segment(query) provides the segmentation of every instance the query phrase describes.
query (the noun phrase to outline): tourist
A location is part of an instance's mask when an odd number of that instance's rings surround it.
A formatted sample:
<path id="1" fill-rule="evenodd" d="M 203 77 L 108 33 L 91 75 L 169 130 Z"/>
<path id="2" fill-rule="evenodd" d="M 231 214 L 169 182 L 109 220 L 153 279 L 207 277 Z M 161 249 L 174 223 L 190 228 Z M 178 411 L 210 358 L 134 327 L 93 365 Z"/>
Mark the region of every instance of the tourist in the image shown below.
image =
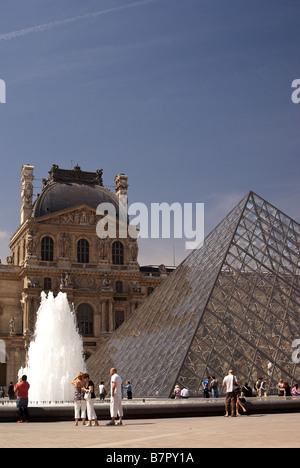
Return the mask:
<path id="1" fill-rule="evenodd" d="M 85 393 L 84 397 L 86 401 L 87 405 L 87 410 L 88 422 L 86 425 L 87 427 L 98 426 L 100 426 L 99 425 L 96 413 L 94 407 L 96 399 L 96 397 L 94 391 L 94 385 L 93 381 L 90 380 L 89 374 L 85 373 L 82 378 L 85 380 Z"/>
<path id="2" fill-rule="evenodd" d="M 175 399 L 180 399 L 181 397 L 181 390 L 179 386 L 180 385 L 176 385 L 174 391 L 174 395 Z"/>
<path id="3" fill-rule="evenodd" d="M 190 395 L 190 393 L 188 389 L 184 386 L 182 390 L 181 391 L 181 398 L 184 399 L 189 399 Z"/>
<path id="4" fill-rule="evenodd" d="M 8 394 L 9 400 L 14 400 L 15 398 L 15 394 L 13 381 L 12 383 L 11 381 L 8 389 Z"/>
<path id="5" fill-rule="evenodd" d="M 267 379 L 262 379 L 260 384 L 259 391 L 259 397 L 266 397 L 268 396 L 269 386 L 269 379 L 265 378 Z"/>
<path id="6" fill-rule="evenodd" d="M 210 398 L 209 392 L 210 388 L 210 384 L 211 378 L 212 377 L 208 376 L 207 379 L 202 382 L 202 383 L 204 398 L 208 399 L 209 398 Z"/>
<path id="7" fill-rule="evenodd" d="M 127 398 L 128 400 L 132 400 L 133 399 L 132 390 L 132 386 L 130 382 L 128 381 L 127 381 L 125 386 L 124 387 L 127 393 Z"/>
<path id="8" fill-rule="evenodd" d="M 14 390 L 15 393 L 17 393 L 17 400 L 16 404 L 19 411 L 19 418 L 18 423 L 29 422 L 28 403 L 28 393 L 30 388 L 30 384 L 27 381 L 27 376 L 23 375 L 19 383 L 15 385 Z"/>
<path id="9" fill-rule="evenodd" d="M 106 401 L 105 400 L 106 395 L 107 397 L 107 391 L 105 385 L 106 384 L 102 381 L 101 381 L 99 386 L 100 400 L 102 402 Z"/>
<path id="10" fill-rule="evenodd" d="M 281 397 L 285 396 L 285 390 L 284 383 L 283 379 L 281 379 L 278 384 L 277 386 L 278 390 L 278 396 Z"/>
<path id="11" fill-rule="evenodd" d="M 210 384 L 210 388 L 212 392 L 212 398 L 214 399 L 218 399 L 219 397 L 219 392 L 218 388 L 219 384 L 218 381 L 214 375 Z"/>
<path id="12" fill-rule="evenodd" d="M 294 383 L 292 390 L 292 395 L 296 396 L 300 395 L 300 392 L 298 391 L 299 385 L 298 387 L 298 383 Z"/>
<path id="13" fill-rule="evenodd" d="M 117 369 L 113 367 L 110 371 L 111 379 L 111 400 L 110 411 L 112 420 L 106 426 L 116 426 L 116 419 L 118 415 L 120 419 L 117 425 L 123 426 L 123 419 L 122 396 L 122 379 L 117 373 Z"/>
<path id="14" fill-rule="evenodd" d="M 288 397 L 292 396 L 290 384 L 288 382 L 284 382 L 284 394 L 287 398 Z"/>
<path id="15" fill-rule="evenodd" d="M 84 375 L 81 371 L 73 380 L 71 383 L 75 388 L 74 400 L 75 418 L 75 426 L 78 426 L 78 422 L 81 416 L 83 425 L 85 425 L 86 419 L 86 413 L 87 405 L 84 396 L 85 390 L 84 392 L 85 382 L 82 375 Z"/>
<path id="16" fill-rule="evenodd" d="M 240 407 L 242 409 L 244 414 L 247 412 L 247 411 L 243 405 L 244 404 L 246 403 L 246 399 L 241 395 L 241 391 L 239 387 L 236 391 L 237 396 L 236 411 L 236 415 L 237 417 L 241 416 L 239 413 L 239 411 Z"/>
<path id="17" fill-rule="evenodd" d="M 258 396 L 259 394 L 262 381 L 263 383 L 263 378 L 261 376 L 255 384 L 255 391 L 256 389 Z"/>
<path id="18" fill-rule="evenodd" d="M 229 413 L 231 409 L 231 417 L 235 417 L 236 408 L 237 402 L 237 389 L 239 385 L 237 378 L 234 374 L 233 370 L 230 370 L 228 376 L 225 377 L 223 381 L 223 386 L 226 390 L 226 417 L 229 417 Z"/>
<path id="19" fill-rule="evenodd" d="M 248 398 L 252 398 L 253 397 L 253 393 L 252 389 L 248 384 L 248 382 L 245 382 L 243 387 L 242 388 L 242 397 Z"/>

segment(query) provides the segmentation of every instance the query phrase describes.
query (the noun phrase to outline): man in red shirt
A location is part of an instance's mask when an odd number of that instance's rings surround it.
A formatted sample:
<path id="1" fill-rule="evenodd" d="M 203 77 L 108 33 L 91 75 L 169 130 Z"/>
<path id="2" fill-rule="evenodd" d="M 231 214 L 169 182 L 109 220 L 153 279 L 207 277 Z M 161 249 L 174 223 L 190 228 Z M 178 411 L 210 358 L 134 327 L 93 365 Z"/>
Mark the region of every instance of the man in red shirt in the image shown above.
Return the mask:
<path id="1" fill-rule="evenodd" d="M 16 394 L 17 392 L 17 407 L 19 411 L 19 419 L 18 423 L 29 422 L 28 405 L 28 394 L 30 386 L 28 382 L 27 381 L 27 376 L 23 375 L 19 383 L 15 385 L 14 390 Z"/>

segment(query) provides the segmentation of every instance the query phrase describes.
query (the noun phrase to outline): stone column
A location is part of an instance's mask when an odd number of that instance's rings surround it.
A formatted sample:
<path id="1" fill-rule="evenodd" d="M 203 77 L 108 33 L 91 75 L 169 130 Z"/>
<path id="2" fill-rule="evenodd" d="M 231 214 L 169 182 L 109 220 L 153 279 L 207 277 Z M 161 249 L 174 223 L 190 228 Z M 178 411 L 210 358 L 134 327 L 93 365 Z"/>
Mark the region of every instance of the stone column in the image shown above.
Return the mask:
<path id="1" fill-rule="evenodd" d="M 22 168 L 22 176 L 21 180 L 22 184 L 21 199 L 21 225 L 28 219 L 31 217 L 32 210 L 33 188 L 33 183 L 34 175 L 33 177 L 34 166 L 24 165 Z"/>
<path id="2" fill-rule="evenodd" d="M 109 332 L 113 333 L 115 330 L 114 310 L 114 301 L 115 300 L 111 299 L 109 301 Z"/>

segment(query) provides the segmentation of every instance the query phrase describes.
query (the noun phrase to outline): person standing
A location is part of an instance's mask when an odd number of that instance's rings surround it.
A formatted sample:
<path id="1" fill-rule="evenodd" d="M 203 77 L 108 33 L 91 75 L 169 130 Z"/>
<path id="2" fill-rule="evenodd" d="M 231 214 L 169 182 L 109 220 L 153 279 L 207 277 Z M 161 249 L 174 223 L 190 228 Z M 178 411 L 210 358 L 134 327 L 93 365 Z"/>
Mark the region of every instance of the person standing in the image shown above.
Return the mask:
<path id="1" fill-rule="evenodd" d="M 106 401 L 105 400 L 105 398 L 107 394 L 107 390 L 106 389 L 105 384 L 102 380 L 99 386 L 100 400 L 102 402 Z"/>
<path id="2" fill-rule="evenodd" d="M 27 381 L 27 376 L 23 375 L 19 383 L 15 385 L 14 390 L 16 394 L 17 392 L 17 407 L 19 411 L 19 419 L 18 423 L 29 422 L 28 403 L 28 393 L 30 388 L 30 384 Z"/>
<path id="3" fill-rule="evenodd" d="M 218 388 L 219 384 L 218 381 L 214 375 L 212 378 L 211 384 L 210 382 L 210 387 L 212 391 L 212 398 L 214 399 L 218 399 L 219 397 L 219 393 Z"/>
<path id="4" fill-rule="evenodd" d="M 10 401 L 14 400 L 15 398 L 15 394 L 13 381 L 12 383 L 11 381 L 8 389 L 8 396 Z"/>
<path id="5" fill-rule="evenodd" d="M 106 426 L 116 426 L 116 420 L 117 416 L 121 417 L 117 425 L 123 426 L 123 419 L 122 396 L 122 378 L 118 374 L 115 367 L 110 370 L 111 380 L 111 400 L 110 411 L 112 420 Z"/>
<path id="6" fill-rule="evenodd" d="M 226 390 L 226 417 L 229 417 L 229 413 L 231 410 L 231 417 L 235 417 L 236 414 L 237 400 L 238 395 L 237 388 L 239 385 L 238 381 L 236 377 L 234 374 L 233 370 L 230 370 L 228 376 L 224 378 L 223 382 L 223 386 Z"/>
<path id="7" fill-rule="evenodd" d="M 94 382 L 90 380 L 89 374 L 85 373 L 84 375 L 83 373 L 83 378 L 85 381 L 85 397 L 84 395 L 87 405 L 87 410 L 88 422 L 86 425 L 87 427 L 98 426 L 99 426 L 98 420 L 97 417 L 94 406 L 96 401 L 96 397 L 94 391 Z"/>
<path id="8" fill-rule="evenodd" d="M 78 423 L 81 415 L 82 420 L 82 424 L 85 425 L 86 420 L 86 416 L 87 404 L 84 398 L 85 388 L 84 390 L 85 382 L 82 375 L 84 375 L 81 371 L 73 380 L 71 383 L 75 388 L 74 400 L 75 418 L 75 426 L 78 426 Z"/>
<path id="9" fill-rule="evenodd" d="M 211 378 L 209 375 L 202 383 L 204 398 L 209 399 L 210 397 L 209 393 L 210 389 L 210 386 Z"/>
<path id="10" fill-rule="evenodd" d="M 130 382 L 131 381 L 127 381 L 125 386 L 124 387 L 127 393 L 127 398 L 128 400 L 132 400 L 133 399 L 132 390 L 132 386 Z"/>

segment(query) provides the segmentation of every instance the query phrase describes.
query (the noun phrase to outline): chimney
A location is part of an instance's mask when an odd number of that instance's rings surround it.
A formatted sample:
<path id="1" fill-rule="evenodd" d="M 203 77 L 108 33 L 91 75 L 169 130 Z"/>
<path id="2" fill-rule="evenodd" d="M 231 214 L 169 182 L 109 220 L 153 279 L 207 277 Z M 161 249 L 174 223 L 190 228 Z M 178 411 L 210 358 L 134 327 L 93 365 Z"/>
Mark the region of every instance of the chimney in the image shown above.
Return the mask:
<path id="1" fill-rule="evenodd" d="M 34 175 L 33 177 L 34 166 L 28 165 L 24 165 L 22 168 L 22 176 L 21 180 L 22 184 L 21 199 L 21 225 L 28 219 L 31 217 L 32 210 L 33 204 L 32 205 L 33 199 L 33 183 Z"/>

